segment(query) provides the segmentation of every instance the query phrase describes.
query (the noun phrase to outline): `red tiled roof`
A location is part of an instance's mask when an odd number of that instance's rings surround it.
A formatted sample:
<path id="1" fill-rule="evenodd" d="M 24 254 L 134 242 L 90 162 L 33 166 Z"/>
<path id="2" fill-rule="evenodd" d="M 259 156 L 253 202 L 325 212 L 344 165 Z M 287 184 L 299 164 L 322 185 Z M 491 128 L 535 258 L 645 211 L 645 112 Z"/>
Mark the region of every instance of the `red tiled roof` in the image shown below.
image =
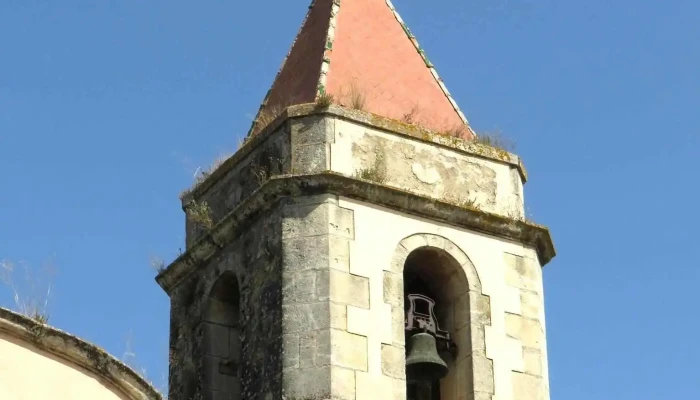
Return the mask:
<path id="1" fill-rule="evenodd" d="M 350 107 L 361 105 L 363 110 L 383 116 L 416 124 L 435 131 L 458 131 L 463 139 L 471 139 L 474 135 L 466 120 L 416 41 L 397 13 L 389 0 L 342 0 L 315 0 L 310 7 L 308 14 L 283 65 L 261 107 L 258 117 L 270 115 L 291 105 L 314 102 L 323 91 L 334 96 L 335 102 Z M 253 126 L 251 132 L 263 126 Z"/>

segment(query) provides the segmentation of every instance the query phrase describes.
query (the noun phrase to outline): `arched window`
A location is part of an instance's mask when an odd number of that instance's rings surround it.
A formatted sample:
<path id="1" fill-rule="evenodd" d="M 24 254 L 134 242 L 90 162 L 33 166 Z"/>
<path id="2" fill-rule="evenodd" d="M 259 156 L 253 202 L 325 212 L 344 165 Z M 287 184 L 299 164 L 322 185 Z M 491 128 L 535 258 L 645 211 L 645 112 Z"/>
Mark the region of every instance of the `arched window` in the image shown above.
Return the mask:
<path id="1" fill-rule="evenodd" d="M 484 386 L 474 380 L 476 369 L 481 373 L 490 371 L 490 362 L 485 356 L 483 341 L 484 323 L 488 323 L 490 314 L 488 297 L 481 294 L 481 285 L 475 270 L 465 254 L 447 239 L 438 236 L 426 234 L 418 234 L 403 240 L 400 246 L 409 251 L 403 262 L 404 315 L 408 316 L 408 311 L 412 306 L 414 311 L 424 315 L 431 315 L 437 324 L 438 336 L 444 338 L 436 340 L 435 350 L 448 367 L 447 377 L 431 382 L 412 382 L 407 378 L 407 400 L 443 400 L 472 399 L 474 392 L 493 392 L 492 383 L 488 383 Z M 411 336 L 416 334 L 406 329 L 406 356 L 411 353 Z M 432 313 L 428 302 L 422 305 L 418 304 L 424 297 L 433 300 Z"/>
<path id="2" fill-rule="evenodd" d="M 204 357 L 202 365 L 203 369 L 203 378 L 202 387 L 205 400 L 223 398 L 234 400 L 241 399 L 240 369 L 241 353 L 240 300 L 240 293 L 237 279 L 232 272 L 224 272 L 217 280 L 210 291 L 207 301 L 202 323 L 203 335 Z"/>

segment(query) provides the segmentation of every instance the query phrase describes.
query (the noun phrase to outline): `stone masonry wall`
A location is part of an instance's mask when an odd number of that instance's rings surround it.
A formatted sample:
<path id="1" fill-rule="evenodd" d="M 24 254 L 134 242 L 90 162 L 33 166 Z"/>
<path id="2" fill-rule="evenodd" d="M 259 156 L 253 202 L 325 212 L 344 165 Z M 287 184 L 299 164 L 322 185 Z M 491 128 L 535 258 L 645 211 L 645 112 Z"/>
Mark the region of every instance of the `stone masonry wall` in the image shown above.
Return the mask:
<path id="1" fill-rule="evenodd" d="M 524 216 L 522 179 L 515 165 L 482 158 L 459 151 L 420 141 L 412 137 L 390 133 L 355 122 L 328 115 L 312 115 L 294 119 L 282 124 L 237 164 L 224 173 L 218 181 L 198 194 L 196 201 L 205 201 L 210 205 L 212 221 L 216 222 L 246 198 L 272 175 L 321 173 L 329 170 L 349 176 L 359 176 L 362 170 L 375 170 L 382 178 L 383 184 L 461 205 L 473 203 L 482 210 L 512 217 Z M 187 221 L 187 248 L 201 235 L 202 229 Z"/>
<path id="2" fill-rule="evenodd" d="M 224 173 L 222 177 L 205 190 L 195 200 L 199 202 L 206 202 L 211 210 L 210 215 L 214 223 L 220 220 L 262 185 L 271 176 L 285 174 L 291 172 L 290 141 L 287 124 L 282 124 L 276 131 L 272 133 L 257 147 L 233 167 Z M 204 233 L 204 228 L 193 223 L 188 219 L 186 223 L 186 247 L 188 248 Z"/>
<path id="3" fill-rule="evenodd" d="M 227 246 L 207 265 L 201 266 L 176 287 L 171 295 L 170 357 L 170 398 L 174 400 L 218 399 L 240 383 L 240 397 L 231 397 L 226 400 L 281 398 L 282 388 L 282 326 L 281 222 L 281 213 L 273 211 L 263 216 L 250 226 L 248 230 Z M 226 272 L 235 274 L 238 280 L 240 301 L 240 365 L 221 365 L 222 355 L 236 345 L 236 338 L 231 336 L 232 329 L 212 330 L 211 319 L 207 317 L 208 295 L 217 279 Z"/>
<path id="4" fill-rule="evenodd" d="M 511 310 L 506 313 L 506 333 L 509 337 L 517 340 L 521 346 L 522 358 L 512 373 L 513 393 L 517 396 L 528 395 L 536 399 L 549 398 L 549 390 L 544 319 L 544 308 L 542 278 L 542 270 L 537 261 L 531 258 L 514 254 L 504 253 L 504 259 L 506 267 L 506 285 L 519 293 L 521 305 L 520 310 Z"/>
<path id="5" fill-rule="evenodd" d="M 356 376 L 367 370 L 367 338 L 348 331 L 348 309 L 355 307 L 359 309 L 369 309 L 369 292 L 368 279 L 349 273 L 349 246 L 354 237 L 352 211 L 339 207 L 337 196 L 323 195 L 293 199 L 285 206 L 282 233 L 284 266 L 283 279 L 284 384 L 286 400 L 323 399 L 355 400 L 356 387 L 362 387 L 362 382 L 356 380 Z"/>

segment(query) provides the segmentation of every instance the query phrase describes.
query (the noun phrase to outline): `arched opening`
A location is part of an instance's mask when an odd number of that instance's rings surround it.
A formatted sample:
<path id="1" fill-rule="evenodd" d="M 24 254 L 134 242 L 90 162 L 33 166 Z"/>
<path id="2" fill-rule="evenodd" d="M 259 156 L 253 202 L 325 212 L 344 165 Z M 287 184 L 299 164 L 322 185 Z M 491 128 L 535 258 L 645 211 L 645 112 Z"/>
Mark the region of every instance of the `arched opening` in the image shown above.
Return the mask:
<path id="1" fill-rule="evenodd" d="M 240 294 L 238 282 L 234 274 L 230 272 L 225 272 L 217 279 L 208 296 L 202 322 L 204 344 L 203 377 L 202 387 L 205 394 L 204 398 L 218 398 L 241 399 L 240 370 L 241 352 L 240 301 Z"/>
<path id="2" fill-rule="evenodd" d="M 423 314 L 427 313 L 435 319 L 437 333 L 435 351 L 447 365 L 448 371 L 446 377 L 432 382 L 418 382 L 407 379 L 407 400 L 452 400 L 457 398 L 458 392 L 464 395 L 466 387 L 462 387 L 466 381 L 470 380 L 471 368 L 465 369 L 464 352 L 469 350 L 464 348 L 466 331 L 455 324 L 455 314 L 458 309 L 469 309 L 468 300 L 469 287 L 465 273 L 459 263 L 445 250 L 434 247 L 422 246 L 411 251 L 405 261 L 403 270 L 404 294 L 404 310 L 406 318 L 406 356 L 412 352 L 411 337 L 415 334 L 415 330 L 410 330 L 408 317 L 410 308 L 419 309 L 419 296 L 425 296 L 434 301 L 432 313 L 423 305 Z"/>

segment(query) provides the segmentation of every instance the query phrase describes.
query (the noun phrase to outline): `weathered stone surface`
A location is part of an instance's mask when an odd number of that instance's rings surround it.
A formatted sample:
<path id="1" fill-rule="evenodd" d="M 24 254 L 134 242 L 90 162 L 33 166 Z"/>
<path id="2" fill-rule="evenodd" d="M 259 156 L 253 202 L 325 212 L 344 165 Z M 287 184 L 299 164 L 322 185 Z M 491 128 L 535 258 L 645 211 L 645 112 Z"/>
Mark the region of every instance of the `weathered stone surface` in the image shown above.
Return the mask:
<path id="1" fill-rule="evenodd" d="M 328 268 L 329 264 L 329 256 L 328 252 L 329 244 L 329 235 L 317 235 L 319 236 L 293 238 L 284 240 L 282 245 L 283 251 L 282 256 L 284 260 L 285 273 L 294 273 L 299 271 L 312 270 L 324 270 Z"/>
<path id="2" fill-rule="evenodd" d="M 300 368 L 320 367 L 330 365 L 330 352 L 331 348 L 330 343 L 330 330 L 321 330 L 307 333 L 300 335 Z"/>
<path id="3" fill-rule="evenodd" d="M 362 308 L 369 308 L 369 279 L 336 270 L 330 270 L 330 297 L 333 302 L 342 303 Z"/>
<path id="4" fill-rule="evenodd" d="M 331 340 L 331 365 L 357 370 L 367 371 L 367 338 L 362 336 L 349 333 L 345 331 L 337 330 L 332 330 L 330 338 Z"/>
<path id="5" fill-rule="evenodd" d="M 232 156 L 230 160 L 224 163 L 215 171 L 210 171 L 206 180 L 200 184 L 189 194 L 183 198 L 183 206 L 193 198 L 200 203 L 206 203 L 210 209 L 210 215 L 213 222 L 217 222 L 248 197 L 268 179 L 274 175 L 286 174 L 291 172 L 291 151 L 290 136 L 283 126 L 274 133 L 263 140 L 254 148 L 239 152 Z M 188 248 L 206 231 L 187 220 L 186 225 L 186 247 Z"/>
<path id="6" fill-rule="evenodd" d="M 384 375 L 399 379 L 405 379 L 406 374 L 405 369 L 405 349 L 401 347 L 383 344 L 381 348 L 382 368 L 382 372 Z"/>
<path id="7" fill-rule="evenodd" d="M 295 334 L 289 334 L 287 335 L 283 335 L 283 368 L 295 367 L 299 367 L 300 361 L 300 342 L 299 335 Z"/>
<path id="8" fill-rule="evenodd" d="M 283 294 L 286 303 L 290 304 L 295 303 L 311 303 L 319 300 L 316 295 L 316 286 L 317 270 L 305 270 L 291 273 L 287 272 L 283 273 Z"/>
<path id="9" fill-rule="evenodd" d="M 307 237 L 328 234 L 334 234 L 338 236 L 350 239 L 354 238 L 354 228 L 352 216 L 352 210 L 347 210 L 331 204 L 318 204 L 320 205 L 298 206 L 289 206 L 285 208 L 284 218 L 282 227 L 283 235 L 283 239 L 287 239 L 295 237 Z"/>
<path id="10" fill-rule="evenodd" d="M 540 295 L 536 292 L 527 291 L 520 289 L 521 309 L 521 315 L 526 318 L 536 319 L 540 318 L 540 315 L 543 304 Z"/>
<path id="11" fill-rule="evenodd" d="M 404 311 L 403 307 L 392 306 L 391 315 L 392 338 L 392 342 L 394 345 L 398 345 L 405 346 L 405 318 Z"/>
<path id="12" fill-rule="evenodd" d="M 335 366 L 331 367 L 331 387 L 332 399 L 345 400 L 356 400 L 356 390 L 355 371 Z"/>
<path id="13" fill-rule="evenodd" d="M 497 172 L 486 163 L 460 155 L 456 152 L 425 145 L 419 142 L 382 135 L 373 131 L 365 131 L 365 135 L 352 137 L 352 157 L 354 170 L 370 167 L 384 169 L 387 184 L 414 192 L 447 199 L 455 203 L 464 203 L 470 200 L 476 200 L 482 209 L 492 211 L 497 209 Z M 508 170 L 504 168 L 502 173 L 507 174 Z"/>
<path id="14" fill-rule="evenodd" d="M 330 398 L 331 382 L 331 366 L 319 367 L 304 369 L 293 368 L 284 370 L 284 392 L 285 398 L 294 399 L 326 399 Z"/>
<path id="15" fill-rule="evenodd" d="M 545 342 L 544 333 L 541 325 L 539 321 L 533 319 L 525 318 L 519 315 L 506 313 L 506 334 L 509 336 L 520 340 L 523 346 L 535 349 L 542 349 Z"/>
<path id="16" fill-rule="evenodd" d="M 287 306 L 283 306 L 282 311 L 284 332 L 287 334 L 300 333 L 312 330 L 326 329 L 330 328 L 330 307 L 328 302 L 318 302 L 316 303 L 291 305 Z"/>
<path id="17" fill-rule="evenodd" d="M 393 390 L 393 396 L 392 400 L 406 400 L 407 393 L 406 392 L 407 387 L 406 386 L 406 381 L 404 377 L 400 379 L 393 379 L 392 392 Z"/>
<path id="18" fill-rule="evenodd" d="M 205 354 L 206 354 L 218 357 L 230 357 L 230 340 L 221 340 L 221 338 L 229 337 L 230 327 L 207 322 L 202 322 L 203 336 L 203 345 L 205 349 Z"/>
<path id="19" fill-rule="evenodd" d="M 514 398 L 528 400 L 544 400 L 548 399 L 542 378 L 518 372 L 512 372 L 513 392 Z"/>
<path id="20" fill-rule="evenodd" d="M 523 348 L 524 372 L 530 375 L 542 377 L 542 369 L 543 360 L 542 351 L 540 350 L 529 348 Z"/>
<path id="21" fill-rule="evenodd" d="M 535 292 L 539 291 L 539 287 L 541 280 L 541 269 L 533 260 L 520 256 L 507 253 L 504 253 L 505 264 L 506 268 L 506 283 L 511 286 Z"/>
<path id="22" fill-rule="evenodd" d="M 403 309 L 403 301 L 404 303 L 403 294 L 403 275 L 394 272 L 384 271 L 383 276 L 383 298 L 384 302 L 398 308 Z"/>
<path id="23" fill-rule="evenodd" d="M 470 384 L 466 387 L 471 387 L 474 391 L 479 392 L 494 393 L 493 361 L 487 358 L 485 355 L 477 353 L 473 353 L 462 362 L 471 363 L 471 369 L 473 372 Z M 467 375 L 469 380 L 470 375 Z"/>
<path id="24" fill-rule="evenodd" d="M 333 142 L 335 135 L 335 119 L 317 115 L 291 120 L 290 124 L 292 145 L 295 146 L 307 145 Z"/>
<path id="25" fill-rule="evenodd" d="M 209 332 L 195 321 L 203 319 L 207 294 L 215 278 L 225 271 L 235 271 L 240 287 L 241 317 L 241 378 L 239 384 L 243 399 L 280 399 L 284 386 L 288 398 L 334 398 L 359 400 L 357 388 L 362 386 L 368 399 L 384 391 L 393 398 L 399 400 L 405 387 L 402 372 L 403 343 L 402 276 L 407 249 L 391 262 L 390 270 L 372 288 L 390 305 L 384 310 L 391 320 L 390 344 L 380 341 L 382 372 L 387 380 L 373 381 L 378 368 L 366 373 L 370 359 L 377 360 L 377 350 L 368 355 L 368 338 L 348 332 L 348 304 L 356 311 L 369 310 L 369 279 L 349 274 L 350 242 L 355 239 L 354 212 L 338 206 L 338 194 L 460 227 L 479 230 L 534 246 L 545 262 L 554 254 L 546 229 L 457 208 L 412 194 L 407 191 L 455 202 L 474 198 L 495 210 L 520 187 L 504 178 L 499 166 L 474 157 L 368 129 L 346 156 L 362 168 L 382 158 L 389 188 L 323 173 L 318 176 L 274 178 L 259 188 L 267 172 L 320 172 L 329 169 L 336 121 L 332 118 L 314 117 L 304 121 L 292 121 L 280 130 L 280 139 L 259 143 L 261 154 L 237 159 L 240 166 L 227 166 L 218 183 L 208 183 L 194 193 L 197 198 L 212 201 L 215 221 L 237 206 L 241 206 L 180 261 L 159 281 L 172 297 L 171 349 L 183 365 L 172 370 L 171 391 L 175 400 L 202 394 L 198 378 L 205 351 L 224 355 L 226 345 L 217 342 L 219 349 L 202 339 L 204 335 L 226 336 L 229 350 L 240 345 L 226 334 Z M 484 324 L 491 324 L 490 298 L 473 292 L 450 315 L 448 324 L 460 348 L 458 363 L 473 362 L 478 371 L 473 379 L 474 398 L 494 392 L 492 361 L 485 357 Z M 508 285 L 533 292 L 539 289 L 541 276 L 537 263 L 522 258 L 506 260 Z M 461 265 L 472 265 L 467 256 L 449 242 L 434 235 L 413 239 L 426 245 L 445 250 Z M 507 317 L 507 330 L 525 344 L 539 344 L 529 323 Z M 536 373 L 536 354 L 524 350 L 525 371 Z M 535 298 L 522 299 L 525 318 L 536 313 Z M 480 289 L 480 283 L 470 277 L 461 287 L 466 291 Z M 376 157 L 376 150 L 386 149 L 386 157 Z M 188 245 L 201 234 L 188 234 Z"/>
<path id="26" fill-rule="evenodd" d="M 293 159 L 292 168 L 292 173 L 297 174 L 307 174 L 320 172 L 328 170 L 330 166 L 330 147 L 322 142 L 321 144 L 316 144 L 300 146 L 296 146 L 292 148 L 292 155 Z"/>
<path id="27" fill-rule="evenodd" d="M 329 255 L 330 267 L 345 272 L 349 272 L 350 262 L 350 257 L 349 240 L 344 237 L 340 237 L 333 235 L 328 235 L 329 245 Z"/>
<path id="28" fill-rule="evenodd" d="M 455 329 L 459 329 L 470 323 L 480 323 L 486 325 L 491 325 L 491 320 L 490 301 L 489 297 L 473 291 L 471 291 L 459 297 L 454 304 L 454 325 Z"/>
<path id="29" fill-rule="evenodd" d="M 331 322 L 330 320 L 331 328 L 337 329 L 347 330 L 347 305 L 338 303 L 330 302 Z"/>

